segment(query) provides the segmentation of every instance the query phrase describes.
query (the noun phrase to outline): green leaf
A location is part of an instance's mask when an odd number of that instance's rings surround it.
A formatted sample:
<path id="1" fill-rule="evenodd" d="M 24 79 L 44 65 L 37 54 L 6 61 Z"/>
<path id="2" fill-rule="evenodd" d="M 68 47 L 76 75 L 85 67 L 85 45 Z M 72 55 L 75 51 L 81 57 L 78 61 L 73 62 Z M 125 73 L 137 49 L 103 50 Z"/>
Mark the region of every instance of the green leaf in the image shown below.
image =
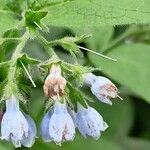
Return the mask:
<path id="1" fill-rule="evenodd" d="M 40 150 L 50 149 L 57 150 L 75 150 L 79 149 L 84 150 L 90 149 L 97 150 L 105 149 L 103 150 L 122 150 L 121 146 L 118 145 L 114 143 L 101 138 L 99 140 L 95 140 L 90 138 L 85 139 L 82 137 L 78 135 L 76 135 L 75 140 L 71 142 L 71 141 L 63 143 L 62 142 L 62 146 L 59 146 L 57 145 L 53 142 L 48 143 L 44 143 L 41 141 L 36 142 L 36 143 L 31 149 L 31 150 L 35 150 L 39 148 L 40 146 Z"/>
<path id="2" fill-rule="evenodd" d="M 25 10 L 27 8 L 27 4 L 26 6 L 27 2 L 23 0 L 4 0 L 4 3 L 3 1 L 5 8 L 5 9 L 9 10 L 18 14 L 21 15 L 24 9 Z"/>
<path id="3" fill-rule="evenodd" d="M 62 26 L 71 26 L 75 27 L 84 26 L 90 26 L 111 25 L 119 25 L 123 24 L 140 23 L 150 23 L 150 12 L 149 8 L 150 4 L 150 1 L 146 0 L 141 1 L 137 0 L 125 0 L 127 1 L 117 0 L 114 1 L 110 0 L 80 0 L 74 0 L 72 1 L 67 1 L 54 6 L 51 6 L 44 9 L 48 11 L 48 15 L 43 19 L 43 23 L 47 25 Z"/>
<path id="4" fill-rule="evenodd" d="M 98 150 L 102 149 L 107 150 L 122 150 L 122 148 L 116 144 L 112 142 L 106 140 L 101 137 L 99 140 L 97 140 L 89 138 L 84 139 L 82 136 L 76 135 L 76 136 L 75 140 L 71 143 L 72 142 L 64 143 L 64 145 L 62 146 L 64 149 L 65 150 L 71 150 L 69 149 L 74 150 L 78 149 L 85 150 L 89 149 Z"/>
<path id="5" fill-rule="evenodd" d="M 86 40 L 86 43 L 88 47 L 89 48 L 93 50 L 98 50 L 105 49 L 105 46 L 106 48 L 113 34 L 113 26 L 102 26 L 100 27 L 95 27 L 79 28 L 73 28 L 73 30 L 75 34 L 76 35 L 87 34 L 91 34 L 92 36 Z"/>
<path id="6" fill-rule="evenodd" d="M 45 99 L 44 94 L 41 86 L 39 90 L 39 87 L 37 90 L 36 88 L 32 90 L 31 96 L 30 99 L 29 111 L 32 117 L 35 119 L 37 124 L 40 125 L 42 117 L 44 116 L 44 102 L 46 98 Z"/>
<path id="7" fill-rule="evenodd" d="M 129 150 L 148 150 L 150 147 L 150 142 L 142 139 L 134 138 L 125 138 L 125 139 L 121 141 L 121 143 L 124 149 Z"/>
<path id="8" fill-rule="evenodd" d="M 6 31 L 13 28 L 17 27 L 17 26 L 19 22 L 16 16 L 14 16 L 16 15 L 12 13 L 4 10 L 0 10 L 0 35 L 1 37 L 4 33 Z"/>
<path id="9" fill-rule="evenodd" d="M 14 149 L 13 145 L 8 142 L 4 141 L 0 141 L 0 150 L 14 150 Z"/>
<path id="10" fill-rule="evenodd" d="M 150 79 L 150 68 L 149 70 L 150 63 L 149 59 L 150 53 L 150 47 L 149 45 L 137 43 L 138 44 L 128 44 L 122 45 L 109 51 L 108 54 L 110 57 L 117 58 L 118 61 L 117 62 L 113 62 L 99 57 L 92 54 L 89 54 L 89 57 L 91 61 L 95 66 L 103 68 L 102 69 L 102 71 L 115 80 L 121 84 L 126 86 L 127 87 L 136 94 L 140 96 L 150 103 L 150 85 L 149 87 Z"/>
<path id="11" fill-rule="evenodd" d="M 113 100 L 113 104 L 112 106 L 96 104 L 98 105 L 95 107 L 99 108 L 97 109 L 101 114 L 109 126 L 109 128 L 103 133 L 103 137 L 111 140 L 113 139 L 115 141 L 122 139 L 127 136 L 130 132 L 133 122 L 133 117 L 134 117 L 132 104 L 131 101 L 132 100 L 127 97 L 123 97 L 124 99 L 124 101 L 117 101 Z M 117 98 L 116 100 L 118 100 Z"/>

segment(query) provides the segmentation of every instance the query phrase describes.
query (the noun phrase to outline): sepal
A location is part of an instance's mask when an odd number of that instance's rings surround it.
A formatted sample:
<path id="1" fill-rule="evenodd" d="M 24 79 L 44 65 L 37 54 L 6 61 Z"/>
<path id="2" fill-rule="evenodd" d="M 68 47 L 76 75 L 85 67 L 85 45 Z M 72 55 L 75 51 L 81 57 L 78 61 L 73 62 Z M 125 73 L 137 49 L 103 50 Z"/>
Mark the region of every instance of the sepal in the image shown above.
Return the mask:
<path id="1" fill-rule="evenodd" d="M 24 65 L 31 64 L 31 65 L 38 64 L 42 61 L 39 60 L 34 58 L 29 57 L 27 54 L 21 54 L 18 59 L 18 61 L 20 61 L 24 63 Z"/>
<path id="2" fill-rule="evenodd" d="M 40 66 L 40 67 L 45 68 L 46 68 L 50 69 L 53 63 L 54 64 L 61 64 L 61 60 L 54 56 L 53 56 L 47 60 L 46 61 L 41 63 Z"/>
<path id="3" fill-rule="evenodd" d="M 79 43 L 83 42 L 89 38 L 90 37 L 92 36 L 90 35 L 82 35 L 82 36 L 68 37 L 63 38 L 62 40 L 67 42 L 76 43 L 76 44 Z"/>
<path id="4" fill-rule="evenodd" d="M 47 12 L 45 11 L 39 11 L 41 12 L 35 11 L 26 11 L 25 16 L 25 23 L 28 28 L 29 26 L 29 29 L 34 31 L 34 29 L 35 31 L 37 27 L 38 29 L 41 25 L 41 19 L 45 17 L 47 14 Z"/>

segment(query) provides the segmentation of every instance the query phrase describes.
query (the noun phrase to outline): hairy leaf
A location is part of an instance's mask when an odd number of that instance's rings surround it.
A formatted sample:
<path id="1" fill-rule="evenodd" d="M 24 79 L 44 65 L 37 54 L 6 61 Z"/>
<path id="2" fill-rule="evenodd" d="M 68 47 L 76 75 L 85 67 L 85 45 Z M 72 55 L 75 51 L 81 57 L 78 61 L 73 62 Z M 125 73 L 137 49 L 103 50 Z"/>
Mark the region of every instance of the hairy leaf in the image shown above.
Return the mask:
<path id="1" fill-rule="evenodd" d="M 89 48 L 93 50 L 98 50 L 105 49 L 110 41 L 112 37 L 114 29 L 113 26 L 102 26 L 100 27 L 91 27 L 83 28 L 85 27 L 81 28 L 73 28 L 73 33 L 74 31 L 75 35 L 90 34 L 91 34 L 91 37 L 90 37 L 85 41 L 88 47 Z"/>
<path id="2" fill-rule="evenodd" d="M 1 37 L 4 33 L 6 31 L 13 28 L 17 27 L 17 25 L 19 21 L 18 22 L 17 18 L 13 13 L 6 11 L 0 9 L 0 35 Z"/>
<path id="3" fill-rule="evenodd" d="M 149 11 L 150 1 L 148 0 L 125 0 L 127 1 L 117 0 L 114 1 L 110 0 L 82 0 L 75 0 L 71 1 L 66 1 L 66 2 L 51 6 L 44 9 L 48 11 L 48 15 L 43 19 L 43 23 L 47 25 L 62 26 L 91 26 L 110 25 L 130 24 L 132 23 L 150 23 L 150 9 Z"/>

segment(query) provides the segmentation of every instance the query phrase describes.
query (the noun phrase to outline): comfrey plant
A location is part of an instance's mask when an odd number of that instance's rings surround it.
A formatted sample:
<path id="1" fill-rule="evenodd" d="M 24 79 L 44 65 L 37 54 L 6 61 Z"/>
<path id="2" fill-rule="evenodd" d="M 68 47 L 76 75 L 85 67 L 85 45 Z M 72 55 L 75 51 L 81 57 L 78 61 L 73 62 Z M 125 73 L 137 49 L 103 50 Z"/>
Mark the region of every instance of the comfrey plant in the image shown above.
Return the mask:
<path id="1" fill-rule="evenodd" d="M 0 78 L 1 82 L 0 87 L 1 88 L 0 95 L 1 98 L 3 115 L 1 121 L 1 139 L 4 140 L 11 141 L 15 147 L 22 147 L 20 146 L 31 147 L 34 143 L 36 136 L 36 126 L 33 120 L 30 116 L 30 111 L 28 111 L 28 115 L 23 112 L 27 103 L 30 109 L 30 107 L 28 99 L 30 99 L 30 86 L 36 87 L 34 80 L 37 80 L 37 85 L 41 80 L 43 87 L 43 92 L 47 99 L 45 109 L 46 112 L 41 122 L 40 129 L 40 135 L 37 137 L 42 137 L 44 142 L 50 142 L 52 141 L 59 145 L 66 141 L 73 141 L 76 133 L 76 128 L 85 138 L 89 136 L 99 140 L 100 135 L 109 127 L 103 119 L 101 115 L 93 108 L 90 105 L 89 97 L 87 95 L 87 91 L 85 91 L 85 86 L 90 87 L 90 91 L 88 88 L 88 93 L 92 94 L 100 101 L 112 105 L 111 98 L 119 97 L 117 88 L 107 77 L 97 76 L 92 73 L 96 70 L 99 71 L 97 68 L 86 66 L 78 62 L 83 57 L 83 51 L 87 51 L 111 60 L 116 60 L 78 45 L 90 37 L 84 35 L 79 37 L 75 36 L 52 40 L 48 40 L 47 36 L 50 34 L 49 29 L 46 25 L 42 23 L 42 19 L 48 14 L 43 9 L 45 8 L 45 4 L 36 5 L 37 3 L 28 2 L 25 6 L 25 11 L 22 10 L 18 2 L 18 6 L 21 10 L 14 10 L 14 7 L 8 7 L 13 5 L 7 5 L 7 8 L 3 7 L 3 11 L 10 10 L 12 14 L 20 20 L 16 26 L 10 30 L 6 30 L 3 34 L 2 43 L 8 45 L 10 53 L 8 57 L 6 53 L 2 59 L 0 56 L 0 71 L 2 78 Z M 43 53 L 47 56 L 43 59 L 38 59 L 28 52 L 28 46 L 35 40 L 42 47 Z M 69 63 L 66 59 L 62 59 L 61 55 L 57 51 L 58 49 L 67 51 L 67 55 L 72 55 L 72 59 Z M 37 75 L 38 79 L 34 76 Z"/>

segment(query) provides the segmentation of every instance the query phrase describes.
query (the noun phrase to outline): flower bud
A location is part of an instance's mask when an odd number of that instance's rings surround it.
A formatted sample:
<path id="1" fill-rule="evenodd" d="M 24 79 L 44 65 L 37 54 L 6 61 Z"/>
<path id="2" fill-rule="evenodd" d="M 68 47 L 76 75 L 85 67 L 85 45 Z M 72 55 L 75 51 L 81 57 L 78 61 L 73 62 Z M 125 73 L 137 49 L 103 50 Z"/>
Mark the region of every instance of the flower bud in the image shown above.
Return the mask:
<path id="1" fill-rule="evenodd" d="M 61 69 L 59 65 L 53 64 L 51 68 L 50 73 L 47 77 L 45 81 L 44 86 L 43 85 L 44 92 L 46 96 L 51 98 L 55 100 L 59 98 L 59 95 L 61 98 L 64 94 L 64 92 L 66 84 L 66 80 L 65 78 L 61 76 Z"/>
<path id="2" fill-rule="evenodd" d="M 23 145 L 27 147 L 31 147 L 33 145 L 35 136 L 36 134 L 36 129 L 34 121 L 27 115 L 22 114 L 22 113 L 19 109 L 19 101 L 15 98 L 17 97 L 12 96 L 10 99 L 6 100 L 6 111 L 2 119 L 1 126 L 1 137 L 2 141 L 4 139 L 10 141 L 12 141 L 15 147 L 21 147 L 21 145 Z"/>
<path id="3" fill-rule="evenodd" d="M 106 103 L 112 105 L 112 100 L 111 102 L 110 98 L 114 98 L 118 97 L 118 90 L 114 84 L 108 79 L 104 77 L 99 76 L 95 79 L 97 80 L 92 84 L 91 89 L 92 93 L 101 101 L 104 103 Z"/>
<path id="4" fill-rule="evenodd" d="M 88 107 L 87 109 L 81 106 L 80 106 L 77 113 L 76 118 L 77 126 L 81 134 L 86 138 L 86 136 L 90 136 L 96 139 L 98 139 L 101 135 L 101 131 L 105 131 L 108 127 L 107 123 L 103 121 L 103 119 L 101 115 L 93 108 L 92 107 Z"/>

